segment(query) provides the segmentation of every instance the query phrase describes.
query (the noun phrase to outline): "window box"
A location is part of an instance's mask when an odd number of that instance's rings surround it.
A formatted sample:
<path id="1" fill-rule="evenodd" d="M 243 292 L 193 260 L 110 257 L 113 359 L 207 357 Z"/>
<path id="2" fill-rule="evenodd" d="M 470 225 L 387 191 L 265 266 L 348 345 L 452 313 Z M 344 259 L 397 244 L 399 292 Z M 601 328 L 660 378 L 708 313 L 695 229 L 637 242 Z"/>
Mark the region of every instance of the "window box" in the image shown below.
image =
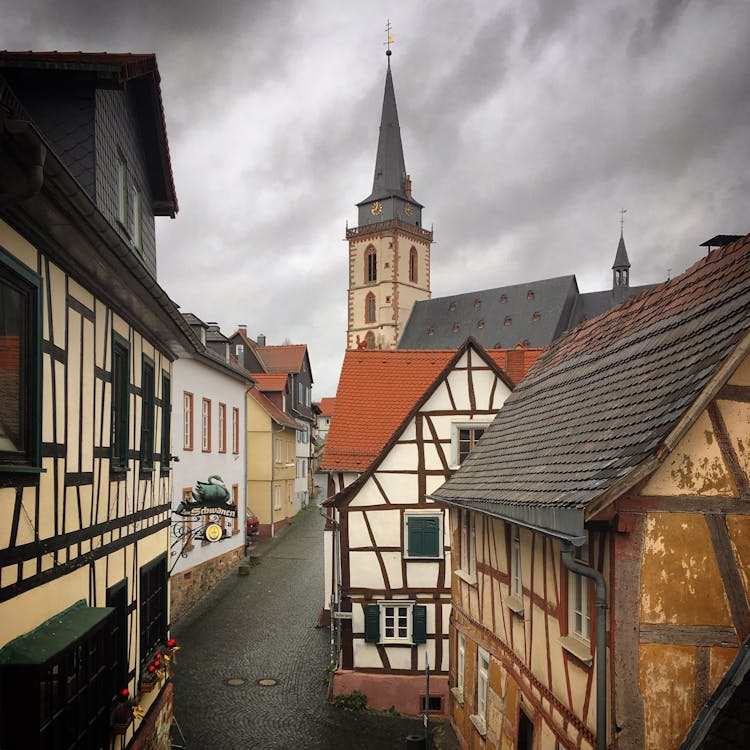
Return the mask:
<path id="1" fill-rule="evenodd" d="M 3 695 L 3 710 L 0 716 L 0 746 L 7 750 L 33 750 L 52 747 L 109 747 L 111 708 L 116 693 L 115 680 L 119 666 L 112 638 L 114 610 L 108 607 L 100 608 L 88 607 L 83 599 L 28 633 L 12 641 L 0 650 L 0 691 Z"/>

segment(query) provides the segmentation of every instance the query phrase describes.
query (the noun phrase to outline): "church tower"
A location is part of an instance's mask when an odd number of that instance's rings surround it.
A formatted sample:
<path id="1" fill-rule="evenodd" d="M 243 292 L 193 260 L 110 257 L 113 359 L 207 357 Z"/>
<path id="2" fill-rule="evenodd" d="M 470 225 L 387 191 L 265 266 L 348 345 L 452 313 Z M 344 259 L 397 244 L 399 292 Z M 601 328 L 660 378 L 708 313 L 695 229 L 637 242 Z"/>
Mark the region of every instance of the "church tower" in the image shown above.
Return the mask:
<path id="1" fill-rule="evenodd" d="M 410 176 L 406 172 L 390 64 L 391 49 L 386 52 L 388 62 L 372 193 L 358 204 L 358 226 L 345 231 L 349 246 L 349 278 L 347 348 L 395 349 L 415 301 L 430 299 L 430 254 L 433 232 L 422 227 L 422 205 L 413 198 Z"/>

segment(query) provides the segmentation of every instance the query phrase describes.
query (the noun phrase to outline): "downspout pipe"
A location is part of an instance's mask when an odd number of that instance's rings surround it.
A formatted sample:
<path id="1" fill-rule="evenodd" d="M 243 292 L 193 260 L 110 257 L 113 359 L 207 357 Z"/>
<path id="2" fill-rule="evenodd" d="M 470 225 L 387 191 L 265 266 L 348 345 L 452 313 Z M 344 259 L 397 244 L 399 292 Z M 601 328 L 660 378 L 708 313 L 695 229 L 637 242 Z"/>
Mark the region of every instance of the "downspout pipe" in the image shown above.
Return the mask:
<path id="1" fill-rule="evenodd" d="M 573 545 L 567 541 L 562 541 L 562 560 L 566 570 L 585 577 L 595 582 L 595 601 L 596 613 L 595 617 L 596 639 L 596 750 L 607 750 L 607 680 L 606 657 L 606 625 L 607 597 L 606 582 L 602 574 L 593 568 L 583 564 L 574 557 Z"/>

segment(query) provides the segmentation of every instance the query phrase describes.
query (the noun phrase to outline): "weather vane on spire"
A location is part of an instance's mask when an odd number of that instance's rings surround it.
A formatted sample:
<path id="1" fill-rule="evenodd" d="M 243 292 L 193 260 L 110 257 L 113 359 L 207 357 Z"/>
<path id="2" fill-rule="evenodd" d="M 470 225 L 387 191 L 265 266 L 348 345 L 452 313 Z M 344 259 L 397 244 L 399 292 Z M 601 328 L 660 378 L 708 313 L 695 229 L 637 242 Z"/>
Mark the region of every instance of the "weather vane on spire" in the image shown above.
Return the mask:
<path id="1" fill-rule="evenodd" d="M 621 218 L 621 235 L 623 234 L 624 226 L 624 216 L 627 211 L 628 210 L 624 208 L 620 210 Z"/>
<path id="2" fill-rule="evenodd" d="M 390 46 L 394 41 L 392 36 L 390 32 L 391 32 L 392 26 L 389 19 L 387 19 L 387 23 L 385 28 L 387 36 L 387 41 L 383 44 L 387 46 L 386 56 L 391 56 L 392 52 Z"/>

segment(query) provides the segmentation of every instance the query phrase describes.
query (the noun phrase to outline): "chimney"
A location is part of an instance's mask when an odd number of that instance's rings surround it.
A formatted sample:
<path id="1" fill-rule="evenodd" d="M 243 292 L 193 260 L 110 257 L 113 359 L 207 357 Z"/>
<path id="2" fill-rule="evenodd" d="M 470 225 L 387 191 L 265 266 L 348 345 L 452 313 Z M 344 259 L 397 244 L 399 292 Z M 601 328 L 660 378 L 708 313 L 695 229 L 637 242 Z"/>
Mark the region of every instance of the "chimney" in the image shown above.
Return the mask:
<path id="1" fill-rule="evenodd" d="M 412 198 L 412 184 L 411 180 L 410 175 L 406 174 L 405 185 L 405 192 L 408 198 Z"/>
<path id="2" fill-rule="evenodd" d="M 242 332 L 246 337 L 247 333 L 247 324 L 238 324 L 238 328 L 240 332 Z"/>
<path id="3" fill-rule="evenodd" d="M 260 333 L 262 334 L 258 334 L 257 339 L 257 344 L 260 346 L 265 346 L 266 344 L 266 338 L 265 334 Z"/>

